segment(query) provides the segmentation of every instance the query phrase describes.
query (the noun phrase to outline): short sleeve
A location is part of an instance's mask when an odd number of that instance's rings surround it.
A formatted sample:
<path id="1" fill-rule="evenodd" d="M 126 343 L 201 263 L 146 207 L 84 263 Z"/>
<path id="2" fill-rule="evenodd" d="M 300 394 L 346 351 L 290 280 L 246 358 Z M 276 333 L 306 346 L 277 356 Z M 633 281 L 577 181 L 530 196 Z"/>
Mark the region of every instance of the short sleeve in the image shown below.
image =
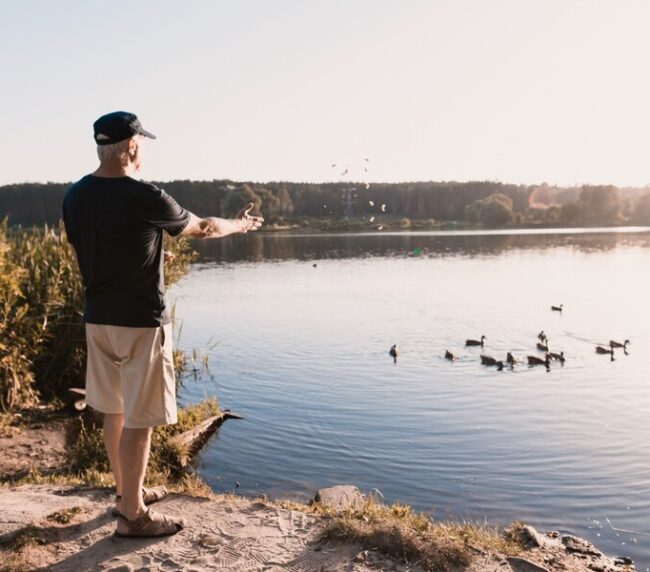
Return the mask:
<path id="1" fill-rule="evenodd" d="M 163 190 L 151 185 L 144 215 L 148 222 L 154 226 L 163 229 L 172 236 L 176 236 L 182 232 L 189 222 L 190 218 L 190 213 L 182 207 L 169 195 Z"/>

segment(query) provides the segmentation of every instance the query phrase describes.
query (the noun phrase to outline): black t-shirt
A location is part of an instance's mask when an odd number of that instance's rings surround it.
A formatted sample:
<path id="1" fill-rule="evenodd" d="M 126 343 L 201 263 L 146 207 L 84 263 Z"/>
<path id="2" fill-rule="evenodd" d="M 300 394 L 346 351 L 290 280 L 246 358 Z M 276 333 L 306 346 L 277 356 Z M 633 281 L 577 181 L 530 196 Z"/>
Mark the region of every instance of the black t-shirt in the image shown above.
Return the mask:
<path id="1" fill-rule="evenodd" d="M 136 327 L 155 327 L 170 322 L 170 316 L 165 304 L 163 273 L 163 229 L 173 236 L 178 235 L 189 222 L 190 214 L 171 197 L 156 186 L 127 177 L 109 178 L 87 175 L 70 187 L 66 193 L 63 204 L 63 216 L 68 239 L 75 249 L 85 288 L 85 303 L 84 320 L 89 323 Z"/>

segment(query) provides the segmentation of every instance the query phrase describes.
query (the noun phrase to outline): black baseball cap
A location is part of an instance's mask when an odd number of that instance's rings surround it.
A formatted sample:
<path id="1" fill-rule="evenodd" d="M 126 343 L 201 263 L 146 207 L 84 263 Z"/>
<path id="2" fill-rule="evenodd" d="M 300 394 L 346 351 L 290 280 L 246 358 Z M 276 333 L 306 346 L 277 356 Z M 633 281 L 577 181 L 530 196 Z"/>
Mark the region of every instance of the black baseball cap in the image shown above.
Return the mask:
<path id="1" fill-rule="evenodd" d="M 94 130 L 94 138 L 97 145 L 107 145 L 116 143 L 130 138 L 135 135 L 141 135 L 153 139 L 157 139 L 154 135 L 144 129 L 136 115 L 132 113 L 121 111 L 116 111 L 102 116 L 94 122 L 93 126 Z"/>

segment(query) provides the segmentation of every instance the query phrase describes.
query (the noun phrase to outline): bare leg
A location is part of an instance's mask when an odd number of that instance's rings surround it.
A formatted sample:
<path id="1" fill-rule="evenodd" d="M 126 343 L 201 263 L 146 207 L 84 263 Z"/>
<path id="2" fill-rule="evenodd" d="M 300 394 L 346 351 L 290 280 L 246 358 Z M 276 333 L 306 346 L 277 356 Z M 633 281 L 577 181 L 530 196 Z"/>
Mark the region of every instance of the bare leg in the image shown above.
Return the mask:
<path id="1" fill-rule="evenodd" d="M 123 414 L 104 414 L 103 430 L 104 442 L 112 471 L 114 475 L 116 486 L 116 495 L 122 495 L 122 475 L 119 454 L 119 446 L 122 433 L 124 418 Z"/>
<path id="2" fill-rule="evenodd" d="M 152 428 L 139 429 L 123 428 L 119 448 L 119 456 L 122 473 L 122 495 L 121 512 L 127 519 L 132 520 L 140 516 L 146 509 L 142 496 L 142 489 L 149 456 Z M 118 530 L 125 531 L 125 525 L 118 519 Z"/>

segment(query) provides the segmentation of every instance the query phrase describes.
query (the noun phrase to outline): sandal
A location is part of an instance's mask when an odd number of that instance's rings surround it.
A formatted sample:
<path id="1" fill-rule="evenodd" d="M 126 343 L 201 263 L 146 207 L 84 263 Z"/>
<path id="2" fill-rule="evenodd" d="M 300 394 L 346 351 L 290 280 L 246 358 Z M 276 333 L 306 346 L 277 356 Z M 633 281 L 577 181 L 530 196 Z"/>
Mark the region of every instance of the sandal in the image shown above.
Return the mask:
<path id="1" fill-rule="evenodd" d="M 165 498 L 169 493 L 168 489 L 163 486 L 149 488 L 147 487 L 142 487 L 143 500 L 145 505 L 149 505 Z M 119 514 L 117 508 L 113 507 L 111 512 L 113 516 L 117 517 Z M 116 500 L 118 503 L 121 499 L 121 495 L 116 495 Z"/>
<path id="2" fill-rule="evenodd" d="M 117 515 L 128 525 L 128 533 L 123 533 L 116 530 L 114 536 L 122 538 L 151 538 L 169 536 L 177 533 L 185 527 L 185 520 L 181 518 L 177 519 L 149 509 L 135 520 L 130 520 L 120 513 Z"/>

